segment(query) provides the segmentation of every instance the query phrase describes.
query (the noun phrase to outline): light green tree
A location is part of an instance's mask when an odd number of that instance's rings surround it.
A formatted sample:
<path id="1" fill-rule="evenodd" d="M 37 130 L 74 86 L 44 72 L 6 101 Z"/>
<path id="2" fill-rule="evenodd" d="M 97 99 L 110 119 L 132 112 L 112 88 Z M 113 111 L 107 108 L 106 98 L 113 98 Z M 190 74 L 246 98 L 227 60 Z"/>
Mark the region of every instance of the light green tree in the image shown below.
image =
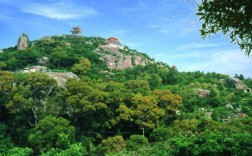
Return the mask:
<path id="1" fill-rule="evenodd" d="M 91 62 L 86 58 L 82 58 L 79 62 L 79 63 L 73 65 L 72 69 L 70 70 L 73 72 L 79 75 L 84 75 L 91 67 Z"/>
<path id="2" fill-rule="evenodd" d="M 10 101 L 6 104 L 6 108 L 13 114 L 22 112 L 31 111 L 33 115 L 35 125 L 37 125 L 37 122 L 39 118 L 38 116 L 38 112 L 44 111 L 45 114 L 47 110 L 46 107 L 47 100 L 51 97 L 54 96 L 55 89 L 57 85 L 56 81 L 48 76 L 42 73 L 32 73 L 27 75 L 25 74 L 16 75 L 17 83 L 13 92 L 12 93 L 12 97 Z"/>

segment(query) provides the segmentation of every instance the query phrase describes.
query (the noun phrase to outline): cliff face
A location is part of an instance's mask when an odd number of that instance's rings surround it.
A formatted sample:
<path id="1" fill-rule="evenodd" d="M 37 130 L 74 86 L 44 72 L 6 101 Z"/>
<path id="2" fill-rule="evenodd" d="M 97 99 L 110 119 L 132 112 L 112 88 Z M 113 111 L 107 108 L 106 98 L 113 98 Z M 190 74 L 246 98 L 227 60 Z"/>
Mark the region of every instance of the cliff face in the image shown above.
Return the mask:
<path id="1" fill-rule="evenodd" d="M 111 69 L 123 69 L 132 67 L 135 65 L 140 65 L 145 66 L 146 64 L 151 62 L 151 60 L 138 53 L 118 47 L 113 46 L 109 45 L 102 45 L 93 51 L 93 52 L 101 56 L 100 59 L 106 62 L 107 66 Z"/>

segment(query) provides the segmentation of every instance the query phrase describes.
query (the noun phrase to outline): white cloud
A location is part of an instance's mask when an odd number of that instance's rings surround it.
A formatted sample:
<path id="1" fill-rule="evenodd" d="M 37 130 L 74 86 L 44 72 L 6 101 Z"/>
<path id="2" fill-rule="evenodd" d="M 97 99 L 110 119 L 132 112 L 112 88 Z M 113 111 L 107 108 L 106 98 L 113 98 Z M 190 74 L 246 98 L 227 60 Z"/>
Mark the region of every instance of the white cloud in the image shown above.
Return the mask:
<path id="1" fill-rule="evenodd" d="M 185 53 L 172 55 L 171 54 L 170 58 L 175 59 L 186 59 L 189 58 L 187 59 L 192 58 L 202 58 L 206 56 L 201 52 L 190 52 L 192 53 L 187 52 L 189 53 Z"/>
<path id="2" fill-rule="evenodd" d="M 201 48 L 216 47 L 220 46 L 219 45 L 218 43 L 191 43 L 187 44 L 184 44 L 177 47 L 178 50 L 183 50 Z"/>
<path id="3" fill-rule="evenodd" d="M 156 20 L 152 21 L 151 22 L 147 27 L 157 30 L 155 31 L 162 34 L 173 34 L 177 36 L 184 36 L 189 35 L 193 33 L 198 33 L 198 31 L 200 28 L 200 23 L 194 18 L 196 18 L 195 16 L 183 17 L 178 17 L 172 16 L 168 18 L 167 17 L 163 18 L 163 17 L 156 18 Z"/>
<path id="4" fill-rule="evenodd" d="M 251 66 L 252 62 L 252 58 L 250 58 L 246 56 L 239 50 L 234 49 L 232 50 L 224 50 L 218 51 L 215 53 L 209 53 L 209 55 L 207 61 L 203 61 L 204 59 L 201 61 L 196 61 L 198 62 L 188 64 L 180 69 L 183 71 L 199 71 L 197 70 L 208 72 L 214 72 L 226 74 L 233 75 L 236 73 L 238 74 L 242 74 L 248 77 L 252 77 L 252 73 L 249 71 L 252 71 L 252 67 Z"/>
<path id="5" fill-rule="evenodd" d="M 43 16 L 48 18 L 60 20 L 77 19 L 91 16 L 97 14 L 97 13 L 94 9 L 76 5 L 77 4 L 66 2 L 57 2 L 53 3 L 49 4 L 51 5 L 40 3 L 32 3 L 22 6 L 21 11 L 24 12 L 37 15 Z"/>

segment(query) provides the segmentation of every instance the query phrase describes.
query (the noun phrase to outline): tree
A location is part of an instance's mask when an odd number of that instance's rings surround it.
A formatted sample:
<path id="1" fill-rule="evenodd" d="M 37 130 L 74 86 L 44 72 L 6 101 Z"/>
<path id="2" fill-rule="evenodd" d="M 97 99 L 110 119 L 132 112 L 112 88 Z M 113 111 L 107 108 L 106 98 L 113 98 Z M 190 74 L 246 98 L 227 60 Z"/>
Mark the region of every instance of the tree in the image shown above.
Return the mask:
<path id="1" fill-rule="evenodd" d="M 133 96 L 131 100 L 132 104 L 131 109 L 134 110 L 134 122 L 141 127 L 153 129 L 159 122 L 160 118 L 164 116 L 165 114 L 165 112 L 161 109 L 158 107 L 157 102 L 154 97 L 150 96 L 143 96 L 140 94 L 135 94 L 137 95 Z"/>
<path id="2" fill-rule="evenodd" d="M 154 141 L 165 141 L 173 137 L 177 134 L 178 134 L 178 129 L 177 129 L 173 127 L 157 127 L 157 129 L 156 127 L 150 135 L 150 139 Z"/>
<path id="3" fill-rule="evenodd" d="M 165 113 L 164 120 L 169 122 L 171 121 L 170 119 L 174 117 L 175 117 L 176 113 L 178 113 L 181 106 L 182 101 L 182 97 L 181 96 L 177 94 L 173 94 L 170 90 L 166 89 L 162 90 L 157 89 L 152 92 L 156 97 L 158 102 L 159 109 L 160 107 Z"/>
<path id="4" fill-rule="evenodd" d="M 0 70 L 4 69 L 7 65 L 6 64 L 4 61 L 0 61 Z"/>
<path id="5" fill-rule="evenodd" d="M 144 80 L 130 80 L 125 83 L 125 88 L 130 89 L 132 89 L 130 90 L 134 93 L 140 93 L 144 95 L 148 94 L 150 90 L 150 87 L 148 81 Z"/>
<path id="6" fill-rule="evenodd" d="M 61 149 L 55 148 L 57 149 L 53 148 L 49 149 L 47 152 L 42 154 L 41 156 L 87 156 L 88 154 L 88 153 L 84 147 L 83 147 L 81 143 L 76 143 L 69 145 L 69 147 L 68 148 L 63 150 Z"/>
<path id="7" fill-rule="evenodd" d="M 127 141 L 127 148 L 130 150 L 137 150 L 140 146 L 144 146 L 148 145 L 148 140 L 145 136 L 136 134 L 132 135 L 130 137 Z"/>
<path id="8" fill-rule="evenodd" d="M 6 96 L 10 94 L 12 91 L 13 90 L 14 78 L 13 74 L 11 72 L 1 71 L 0 72 L 0 102 L 4 104 L 5 103 L 6 103 L 8 98 Z"/>
<path id="9" fill-rule="evenodd" d="M 0 155 L 5 154 L 7 153 L 8 149 L 12 148 L 13 147 L 13 143 L 11 142 L 11 138 L 9 137 L 7 133 L 7 129 L 6 125 L 5 125 L 1 123 L 0 124 Z"/>
<path id="10" fill-rule="evenodd" d="M 178 72 L 176 68 L 170 68 L 168 73 L 167 74 L 165 79 L 167 82 L 165 83 L 172 84 L 173 84 L 177 82 L 177 78 Z"/>
<path id="11" fill-rule="evenodd" d="M 107 139 L 102 140 L 101 144 L 98 145 L 98 149 L 99 155 L 111 154 L 116 153 L 122 150 L 127 146 L 125 141 L 122 136 L 116 136 L 112 137 L 108 137 Z"/>
<path id="12" fill-rule="evenodd" d="M 154 88 L 160 85 L 161 83 L 162 85 L 162 81 L 163 81 L 161 77 L 157 74 L 153 73 L 155 74 L 144 74 L 146 75 L 142 78 L 145 80 L 147 80 L 151 88 Z"/>
<path id="13" fill-rule="evenodd" d="M 14 84 L 13 86 L 14 82 L 14 78 L 13 73 L 4 71 L 0 71 L 0 121 L 6 120 L 8 118 L 8 114 L 6 110 L 5 104 L 8 103 L 9 100 L 11 96 L 11 94 L 13 90 Z"/>
<path id="14" fill-rule="evenodd" d="M 16 147 L 12 148 L 8 150 L 6 155 L 4 156 L 28 156 L 32 155 L 33 152 L 31 148 L 26 147 L 24 148 L 19 147 Z"/>
<path id="15" fill-rule="evenodd" d="M 222 1 L 216 0 L 202 0 L 202 3 L 198 4 L 198 9 L 197 14 L 203 22 L 201 32 L 202 37 L 204 38 L 209 35 L 214 33 L 221 32 L 225 35 L 229 35 L 231 42 L 239 43 L 238 44 L 242 50 L 245 50 L 245 55 L 249 55 L 252 49 L 252 5 L 251 0 L 220 0 Z"/>
<path id="16" fill-rule="evenodd" d="M 62 147 L 62 140 L 61 136 L 66 136 L 68 137 L 66 138 L 70 140 L 70 144 L 74 139 L 75 135 L 75 127 L 71 126 L 69 121 L 65 119 L 60 117 L 58 118 L 52 116 L 48 116 L 43 119 L 39 121 L 38 125 L 32 130 L 28 138 L 28 140 L 30 144 L 35 150 L 37 152 L 41 153 L 46 151 L 51 148 L 56 147 Z"/>
<path id="17" fill-rule="evenodd" d="M 19 66 L 20 65 L 18 59 L 17 61 L 17 57 L 16 59 L 13 55 L 12 57 L 5 61 L 6 65 L 7 65 L 7 69 L 12 70 L 17 69 Z"/>
<path id="18" fill-rule="evenodd" d="M 87 58 L 83 58 L 78 62 L 80 63 L 74 64 L 74 65 L 71 70 L 73 72 L 79 75 L 83 75 L 84 74 L 91 68 L 91 64 L 89 60 Z"/>
<path id="19" fill-rule="evenodd" d="M 12 114 L 23 112 L 32 111 L 35 124 L 36 125 L 37 124 L 38 116 L 38 112 L 42 111 L 41 115 L 42 114 L 46 113 L 48 109 L 46 104 L 47 104 L 48 99 L 51 97 L 55 97 L 55 89 L 57 86 L 57 82 L 53 79 L 52 79 L 48 76 L 42 73 L 32 73 L 27 75 L 23 74 L 17 74 L 16 77 L 16 84 L 14 89 L 13 90 L 11 99 L 10 99 L 6 105 L 6 107 Z"/>

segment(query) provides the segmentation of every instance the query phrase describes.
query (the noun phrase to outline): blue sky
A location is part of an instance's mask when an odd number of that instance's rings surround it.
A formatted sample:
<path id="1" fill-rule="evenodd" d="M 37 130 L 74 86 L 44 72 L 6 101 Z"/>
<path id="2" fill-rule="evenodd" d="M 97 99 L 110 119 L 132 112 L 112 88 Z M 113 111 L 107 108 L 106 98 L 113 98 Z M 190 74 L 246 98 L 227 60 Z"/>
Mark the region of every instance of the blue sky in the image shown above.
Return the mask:
<path id="1" fill-rule="evenodd" d="M 236 44 L 230 43 L 229 39 L 221 34 L 214 35 L 202 41 L 199 31 L 201 24 L 196 15 L 196 6 L 195 2 L 187 2 L 187 0 L 160 0 L 156 1 L 152 0 L 0 0 L 0 8 L 1 12 L 0 17 L 0 49 L 6 48 L 15 45 L 19 36 L 24 32 L 28 34 L 30 40 L 38 39 L 47 35 L 53 35 L 70 34 L 70 31 L 73 26 L 80 26 L 84 31 L 83 36 L 98 36 L 106 38 L 113 36 L 119 38 L 121 42 L 131 48 L 147 54 L 157 61 L 162 61 L 171 65 L 176 65 L 179 71 L 195 71 L 214 72 L 232 75 L 236 74 L 242 74 L 247 77 L 252 77 L 252 58 L 244 55 Z"/>

